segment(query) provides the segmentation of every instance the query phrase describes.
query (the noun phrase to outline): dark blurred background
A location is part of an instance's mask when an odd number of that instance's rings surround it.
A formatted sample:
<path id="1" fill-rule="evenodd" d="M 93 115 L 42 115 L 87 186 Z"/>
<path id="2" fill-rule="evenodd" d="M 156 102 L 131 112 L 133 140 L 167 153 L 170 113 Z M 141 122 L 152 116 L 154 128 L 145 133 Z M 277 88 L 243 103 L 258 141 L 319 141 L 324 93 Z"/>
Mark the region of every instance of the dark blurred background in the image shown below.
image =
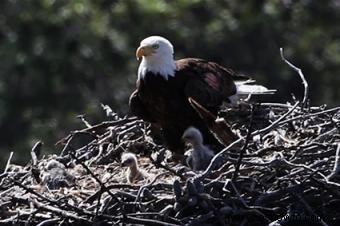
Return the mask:
<path id="1" fill-rule="evenodd" d="M 138 64 L 135 58 L 135 50 L 143 38 L 152 35 L 161 35 L 169 39 L 175 46 L 176 58 L 189 57 L 199 57 L 215 61 L 252 76 L 261 83 L 279 90 L 272 100 L 284 102 L 291 99 L 291 92 L 300 98 L 304 90 L 298 75 L 280 60 L 279 48 L 284 47 L 286 57 L 303 70 L 311 89 L 310 97 L 313 105 L 327 104 L 329 106 L 339 105 L 340 93 L 340 0 L 314 1 L 310 0 L 296 1 L 291 0 L 251 1 L 228 0 L 224 1 L 196 0 L 163 1 L 157 0 L 95 0 L 2 0 L 0 4 L 0 149 L 0 167 L 7 160 L 10 150 L 15 152 L 13 161 L 23 163 L 27 161 L 31 147 L 38 139 L 44 141 L 43 153 L 59 151 L 53 144 L 71 130 L 84 127 L 76 115 L 84 113 L 90 122 L 97 123 L 104 119 L 104 113 L 99 103 L 108 104 L 121 115 L 128 111 L 128 98 L 134 86 Z"/>

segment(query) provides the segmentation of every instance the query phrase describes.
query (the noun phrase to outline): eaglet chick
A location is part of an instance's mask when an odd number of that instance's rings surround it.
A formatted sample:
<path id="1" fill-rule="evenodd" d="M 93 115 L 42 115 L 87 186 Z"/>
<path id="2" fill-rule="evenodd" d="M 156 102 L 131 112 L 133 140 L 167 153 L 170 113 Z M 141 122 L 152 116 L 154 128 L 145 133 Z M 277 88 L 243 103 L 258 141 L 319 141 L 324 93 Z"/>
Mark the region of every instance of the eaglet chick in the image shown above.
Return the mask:
<path id="1" fill-rule="evenodd" d="M 143 180 L 149 177 L 149 174 L 143 170 L 139 168 L 137 158 L 135 154 L 131 153 L 123 153 L 121 157 L 121 163 L 123 167 L 128 167 L 126 172 L 127 180 L 130 183 L 132 183 Z"/>
<path id="2" fill-rule="evenodd" d="M 188 127 L 183 134 L 182 138 L 186 144 L 190 144 L 192 148 L 185 152 L 189 155 L 186 160 L 187 165 L 194 171 L 205 170 L 209 164 L 214 155 L 213 151 L 203 144 L 203 139 L 202 135 L 200 131 L 194 127 Z"/>

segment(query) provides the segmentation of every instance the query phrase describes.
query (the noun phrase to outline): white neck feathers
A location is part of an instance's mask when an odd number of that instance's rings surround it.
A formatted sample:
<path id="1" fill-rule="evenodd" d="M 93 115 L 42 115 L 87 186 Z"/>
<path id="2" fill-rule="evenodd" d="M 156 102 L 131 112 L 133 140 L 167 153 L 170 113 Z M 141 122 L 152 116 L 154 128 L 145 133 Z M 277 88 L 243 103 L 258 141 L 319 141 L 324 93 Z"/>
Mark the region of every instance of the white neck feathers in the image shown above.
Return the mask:
<path id="1" fill-rule="evenodd" d="M 161 76 L 166 80 L 168 80 L 169 76 L 174 78 L 175 74 L 176 66 L 174 59 L 173 60 L 172 56 L 151 57 L 143 57 L 138 69 L 138 79 L 144 79 L 145 76 L 147 72 L 151 72 L 155 74 L 159 74 Z"/>

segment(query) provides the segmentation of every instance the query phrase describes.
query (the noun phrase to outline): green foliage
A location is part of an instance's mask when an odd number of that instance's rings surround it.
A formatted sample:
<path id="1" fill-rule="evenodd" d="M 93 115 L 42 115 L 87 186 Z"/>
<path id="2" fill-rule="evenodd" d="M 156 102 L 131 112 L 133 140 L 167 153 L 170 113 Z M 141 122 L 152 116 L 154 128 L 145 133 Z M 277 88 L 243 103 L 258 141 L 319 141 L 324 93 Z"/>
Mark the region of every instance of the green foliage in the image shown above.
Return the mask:
<path id="1" fill-rule="evenodd" d="M 340 79 L 338 75 L 340 68 L 340 9 L 339 1 L 298 1 L 282 0 L 260 1 L 230 1 L 184 0 L 175 1 L 145 0 L 99 0 L 95 1 L 83 0 L 5 0 L 0 2 L 0 129 L 1 133 L 0 148 L 4 151 L 12 150 L 25 154 L 15 156 L 27 157 L 31 146 L 36 138 L 45 141 L 45 150 L 52 149 L 55 141 L 65 135 L 70 130 L 80 126 L 75 116 L 84 112 L 91 121 L 97 122 L 103 117 L 98 103 L 105 103 L 122 113 L 128 112 L 127 99 L 134 85 L 138 63 L 135 59 L 134 52 L 141 39 L 156 34 L 164 36 L 174 43 L 177 58 L 193 56 L 209 59 L 251 75 L 268 86 L 279 90 L 276 101 L 289 100 L 291 92 L 301 97 L 303 90 L 299 77 L 280 60 L 279 47 L 284 47 L 287 57 L 302 68 L 310 84 L 312 104 L 339 105 L 340 93 L 339 89 Z"/>

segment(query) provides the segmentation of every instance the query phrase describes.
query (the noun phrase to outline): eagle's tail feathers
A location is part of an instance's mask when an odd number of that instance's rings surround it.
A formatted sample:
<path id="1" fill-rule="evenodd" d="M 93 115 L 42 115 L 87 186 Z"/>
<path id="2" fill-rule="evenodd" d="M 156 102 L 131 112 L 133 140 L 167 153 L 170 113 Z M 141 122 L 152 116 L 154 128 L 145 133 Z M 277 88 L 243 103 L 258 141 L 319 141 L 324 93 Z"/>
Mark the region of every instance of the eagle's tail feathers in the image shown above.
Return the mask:
<path id="1" fill-rule="evenodd" d="M 255 80 L 244 80 L 246 81 L 241 81 L 235 82 L 237 91 L 236 95 L 246 95 L 250 94 L 254 95 L 269 94 L 273 94 L 277 91 L 274 89 L 268 89 L 265 87 L 261 85 L 258 85 L 254 84 L 250 85 L 250 84 L 255 82 Z"/>
<path id="2" fill-rule="evenodd" d="M 269 89 L 261 85 L 251 84 L 255 82 L 255 80 L 246 80 L 244 81 L 239 81 L 235 82 L 236 86 L 236 90 L 237 90 L 236 94 L 233 95 L 228 98 L 230 102 L 236 104 L 241 99 L 248 99 L 253 95 L 254 95 L 275 94 L 277 90 L 273 89 Z"/>

